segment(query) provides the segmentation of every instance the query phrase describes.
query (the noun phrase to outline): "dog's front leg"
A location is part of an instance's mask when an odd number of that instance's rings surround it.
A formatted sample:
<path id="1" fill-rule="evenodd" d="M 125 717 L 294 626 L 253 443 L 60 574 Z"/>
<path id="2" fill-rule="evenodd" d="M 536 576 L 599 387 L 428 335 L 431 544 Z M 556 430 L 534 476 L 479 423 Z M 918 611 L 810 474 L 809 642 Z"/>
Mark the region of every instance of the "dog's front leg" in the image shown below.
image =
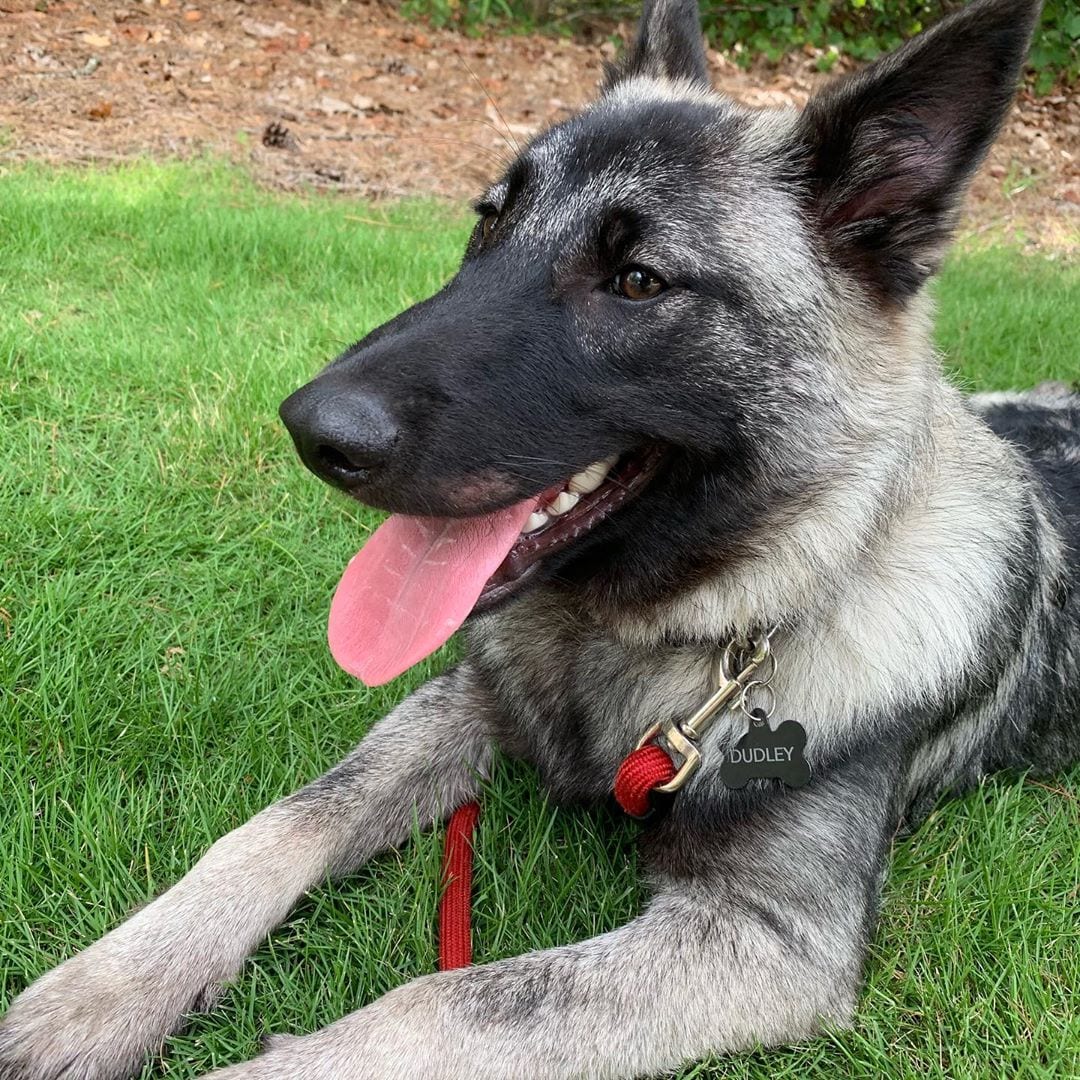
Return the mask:
<path id="1" fill-rule="evenodd" d="M 490 755 L 488 703 L 465 665 L 425 685 L 378 724 L 349 757 L 324 776 L 220 839 L 179 883 L 89 948 L 47 973 L 16 999 L 0 1026 L 0 1080 L 102 1080 L 129 1076 L 178 1024 L 185 1013 L 205 1007 L 267 932 L 281 921 L 304 892 L 329 875 L 347 873 L 378 852 L 405 841 L 417 819 L 424 826 L 474 794 Z"/>
<path id="2" fill-rule="evenodd" d="M 879 881 L 893 821 L 886 777 L 852 776 L 818 781 L 798 792 L 773 793 L 738 820 L 720 818 L 713 826 L 673 820 L 648 841 L 659 889 L 647 911 L 626 926 L 592 940 L 474 968 L 419 978 L 312 1036 L 280 1039 L 260 1058 L 213 1075 L 212 1080 L 390 1080 L 394 1078 L 522 1078 L 634 1077 L 658 1073 L 705 1054 L 806 1038 L 826 1023 L 838 1025 L 850 1020 L 860 982 L 865 946 L 873 925 Z"/>

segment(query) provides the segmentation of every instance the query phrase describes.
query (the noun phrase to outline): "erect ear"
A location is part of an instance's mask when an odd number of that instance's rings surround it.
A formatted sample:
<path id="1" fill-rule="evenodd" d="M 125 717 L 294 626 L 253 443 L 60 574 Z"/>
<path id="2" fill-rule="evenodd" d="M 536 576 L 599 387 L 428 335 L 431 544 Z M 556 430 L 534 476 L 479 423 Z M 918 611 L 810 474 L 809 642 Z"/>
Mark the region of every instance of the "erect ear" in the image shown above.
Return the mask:
<path id="1" fill-rule="evenodd" d="M 1013 98 L 1042 0 L 978 0 L 860 72 L 834 82 L 810 100 L 798 123 L 798 176 L 807 189 L 812 211 L 821 228 L 828 250 L 885 301 L 903 304 L 939 266 L 969 179 L 988 151 Z"/>
<path id="2" fill-rule="evenodd" d="M 640 76 L 687 81 L 708 90 L 710 83 L 697 0 L 646 0 L 634 43 L 619 64 L 607 66 L 603 89 L 608 90 L 625 79 Z"/>

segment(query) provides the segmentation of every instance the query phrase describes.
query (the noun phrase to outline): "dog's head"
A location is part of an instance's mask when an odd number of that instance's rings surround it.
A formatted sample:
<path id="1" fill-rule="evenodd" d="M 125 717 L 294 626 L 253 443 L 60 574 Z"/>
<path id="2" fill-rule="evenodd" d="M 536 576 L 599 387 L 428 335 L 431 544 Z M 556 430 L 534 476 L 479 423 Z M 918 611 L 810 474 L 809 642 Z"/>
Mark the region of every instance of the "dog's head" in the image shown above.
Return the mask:
<path id="1" fill-rule="evenodd" d="M 896 409 L 929 356 L 919 291 L 939 264 L 965 185 L 988 148 L 1012 98 L 1039 5 L 1038 0 L 979 0 L 902 48 L 816 94 L 805 110 L 749 110 L 711 91 L 695 0 L 647 0 L 636 43 L 592 106 L 534 139 L 476 205 L 478 218 L 460 270 L 441 292 L 372 332 L 286 401 L 281 412 L 304 461 L 317 474 L 370 505 L 444 524 L 471 517 L 497 531 L 479 604 L 490 606 L 536 580 L 571 581 L 600 595 L 644 599 L 692 580 L 705 564 L 733 557 L 764 519 L 814 490 L 823 454 L 836 464 L 864 412 Z"/>

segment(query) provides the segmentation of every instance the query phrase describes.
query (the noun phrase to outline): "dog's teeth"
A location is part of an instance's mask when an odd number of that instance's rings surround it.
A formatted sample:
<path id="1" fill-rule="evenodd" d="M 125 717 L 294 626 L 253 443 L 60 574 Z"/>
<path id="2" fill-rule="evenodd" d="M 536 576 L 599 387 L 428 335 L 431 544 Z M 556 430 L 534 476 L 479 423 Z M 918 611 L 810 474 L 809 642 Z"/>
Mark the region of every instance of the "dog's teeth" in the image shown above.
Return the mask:
<path id="1" fill-rule="evenodd" d="M 587 470 L 575 475 L 570 481 L 568 485 L 568 490 L 579 495 L 590 493 L 600 486 L 603 480 L 603 476 L 596 476 Z"/>
<path id="2" fill-rule="evenodd" d="M 536 511 L 531 514 L 525 525 L 524 532 L 530 533 L 539 529 L 546 525 L 550 519 L 547 513 Z"/>
<path id="3" fill-rule="evenodd" d="M 607 467 L 602 461 L 591 465 L 581 472 L 572 477 L 567 486 L 569 491 L 578 495 L 590 493 L 600 487 L 607 473 Z"/>
<path id="4" fill-rule="evenodd" d="M 580 496 L 569 491 L 562 491 L 545 509 L 548 513 L 554 516 L 561 515 L 574 507 L 579 500 Z"/>

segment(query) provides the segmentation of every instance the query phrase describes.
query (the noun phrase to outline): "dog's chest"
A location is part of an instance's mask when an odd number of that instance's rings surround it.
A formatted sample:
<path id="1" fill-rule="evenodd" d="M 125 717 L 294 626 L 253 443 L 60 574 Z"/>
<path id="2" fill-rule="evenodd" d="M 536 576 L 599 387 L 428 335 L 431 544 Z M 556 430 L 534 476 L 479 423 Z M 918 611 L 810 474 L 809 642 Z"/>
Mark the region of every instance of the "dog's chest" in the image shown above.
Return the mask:
<path id="1" fill-rule="evenodd" d="M 478 621 L 470 630 L 470 652 L 480 677 L 498 705 L 496 740 L 508 754 L 534 763 L 551 794 L 560 800 L 603 798 L 610 790 L 617 765 L 634 746 L 645 729 L 656 720 L 691 712 L 709 690 L 710 654 L 701 649 L 641 647 L 623 645 L 597 627 L 574 616 L 544 593 L 524 599 L 503 612 Z"/>

